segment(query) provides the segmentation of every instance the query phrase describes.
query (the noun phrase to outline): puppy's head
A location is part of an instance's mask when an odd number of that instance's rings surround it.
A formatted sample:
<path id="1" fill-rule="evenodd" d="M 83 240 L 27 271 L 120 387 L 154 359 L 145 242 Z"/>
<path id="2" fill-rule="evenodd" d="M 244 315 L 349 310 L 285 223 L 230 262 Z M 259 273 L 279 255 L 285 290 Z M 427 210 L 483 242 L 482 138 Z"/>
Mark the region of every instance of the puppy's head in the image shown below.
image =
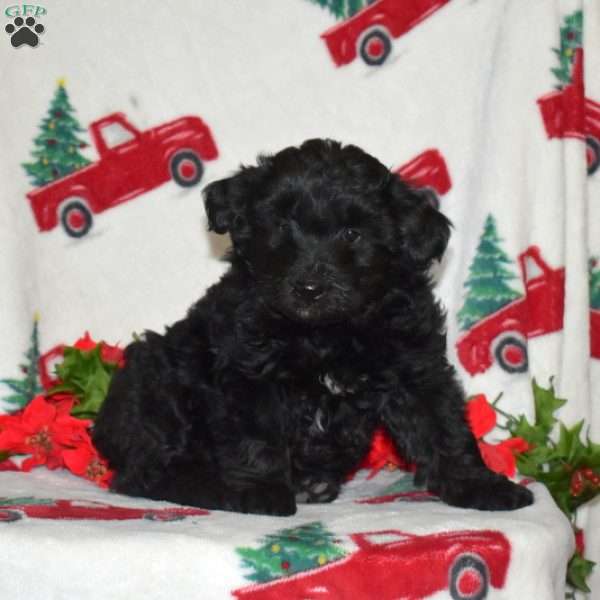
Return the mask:
<path id="1" fill-rule="evenodd" d="M 380 302 L 390 288 L 401 286 L 405 274 L 425 271 L 434 259 L 439 259 L 445 250 L 449 235 L 449 221 L 420 194 L 410 188 L 373 157 L 356 147 L 328 140 L 315 139 L 272 155 L 259 157 L 257 166 L 243 167 L 234 176 L 210 184 L 205 190 L 205 205 L 210 229 L 218 233 L 230 233 L 233 244 L 233 262 L 251 274 L 258 293 L 268 306 L 292 319 L 316 324 L 349 320 Z"/>

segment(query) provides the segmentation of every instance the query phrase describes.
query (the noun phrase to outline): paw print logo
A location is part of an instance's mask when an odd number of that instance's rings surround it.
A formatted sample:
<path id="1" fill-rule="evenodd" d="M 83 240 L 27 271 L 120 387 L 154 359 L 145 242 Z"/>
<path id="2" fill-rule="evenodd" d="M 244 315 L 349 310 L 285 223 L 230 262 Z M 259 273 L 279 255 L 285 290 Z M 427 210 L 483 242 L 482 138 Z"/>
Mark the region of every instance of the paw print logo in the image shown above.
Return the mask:
<path id="1" fill-rule="evenodd" d="M 13 22 L 6 25 L 5 30 L 7 34 L 11 35 L 10 39 L 12 46 L 16 48 L 24 44 L 34 47 L 38 46 L 39 40 L 38 35 L 43 33 L 46 30 L 42 24 L 37 24 L 34 18 L 30 16 L 25 20 L 21 17 L 16 17 Z"/>

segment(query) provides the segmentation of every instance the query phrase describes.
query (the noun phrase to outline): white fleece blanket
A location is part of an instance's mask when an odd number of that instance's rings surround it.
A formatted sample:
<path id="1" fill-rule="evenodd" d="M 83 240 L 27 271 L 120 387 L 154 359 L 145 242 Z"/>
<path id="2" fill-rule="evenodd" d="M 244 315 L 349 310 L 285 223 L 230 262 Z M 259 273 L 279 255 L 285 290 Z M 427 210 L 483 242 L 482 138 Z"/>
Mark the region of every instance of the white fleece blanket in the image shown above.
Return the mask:
<path id="1" fill-rule="evenodd" d="M 330 505 L 303 505 L 294 517 L 279 518 L 188 510 L 166 503 L 130 498 L 102 491 L 69 475 L 37 470 L 33 474 L 9 473 L 0 474 L 0 553 L 0 591 L 5 598 L 49 599 L 126 600 L 130 598 L 223 600 L 230 598 L 304 600 L 322 598 L 375 598 L 379 600 L 398 598 L 537 598 L 561 600 L 564 596 L 564 565 L 572 550 L 571 527 L 543 486 L 534 483 L 535 505 L 518 511 L 489 514 L 478 511 L 452 508 L 410 488 L 411 475 L 384 472 L 367 482 L 364 471 L 346 486 L 340 498 Z"/>
<path id="2" fill-rule="evenodd" d="M 0 410 L 13 410 L 36 386 L 36 356 L 89 330 L 94 338 L 126 344 L 135 332 L 171 324 L 226 268 L 221 258 L 228 240 L 207 234 L 199 188 L 264 153 L 314 137 L 330 137 L 357 144 L 435 193 L 441 209 L 455 224 L 450 247 L 438 273 L 438 293 L 448 312 L 448 350 L 469 394 L 485 393 L 490 400 L 502 393 L 503 411 L 532 415 L 531 378 L 546 386 L 551 377 L 559 395 L 570 400 L 558 416 L 569 425 L 585 417 L 591 438 L 600 441 L 600 293 L 596 257 L 600 257 L 600 170 L 593 172 L 600 140 L 600 4 L 594 0 L 378 0 L 350 19 L 342 13 L 367 3 L 356 0 L 228 0 L 131 2 L 45 0 L 42 5 L 6 4 L 0 52 L 0 276 L 3 286 L 0 320 Z M 438 503 L 357 504 L 344 499 L 330 507 L 307 507 L 288 520 L 215 514 L 174 521 L 59 521 L 27 517 L 27 508 L 15 508 L 21 519 L 0 524 L 0 591 L 14 599 L 141 597 L 224 598 L 249 585 L 236 548 L 266 549 L 266 536 L 306 523 L 322 523 L 305 531 L 311 543 L 323 539 L 332 557 L 367 557 L 375 550 L 356 534 L 393 529 L 418 546 L 420 535 L 483 530 L 502 533 L 511 550 L 503 586 L 489 585 L 489 598 L 559 598 L 571 542 L 564 524 L 543 488 L 535 485 L 536 505 L 518 513 L 488 514 L 450 509 Z M 117 505 L 145 506 L 150 504 L 112 496 L 60 473 L 0 474 L 0 496 L 55 500 L 85 498 Z M 586 531 L 586 557 L 600 562 L 600 508 L 581 511 L 577 521 Z M 431 564 L 408 563 L 415 597 L 425 597 L 416 583 L 433 568 L 446 569 L 442 551 Z M 384 553 L 360 574 L 377 589 Z M 464 590 L 476 589 L 478 567 L 471 564 Z M 296 597 L 328 597 L 318 584 Z M 341 584 L 329 597 L 366 597 L 345 592 Z M 179 144 L 153 146 L 173 133 Z M 600 568 L 589 583 L 600 594 Z M 389 19 L 373 28 L 373 11 Z M 435 593 L 448 598 L 448 585 Z"/>

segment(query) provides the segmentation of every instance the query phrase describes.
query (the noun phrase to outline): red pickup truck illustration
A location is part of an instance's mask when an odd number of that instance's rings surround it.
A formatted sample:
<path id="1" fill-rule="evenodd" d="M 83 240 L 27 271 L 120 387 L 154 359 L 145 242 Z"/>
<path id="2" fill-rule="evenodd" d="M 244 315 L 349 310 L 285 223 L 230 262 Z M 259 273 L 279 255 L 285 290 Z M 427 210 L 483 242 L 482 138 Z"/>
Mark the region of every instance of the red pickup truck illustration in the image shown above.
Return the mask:
<path id="1" fill-rule="evenodd" d="M 116 506 L 96 501 L 85 500 L 45 499 L 28 497 L 24 498 L 0 498 L 0 522 L 10 522 L 22 519 L 25 516 L 37 519 L 92 520 L 123 520 L 142 519 L 158 521 L 171 521 L 180 520 L 190 516 L 204 516 L 210 514 L 206 510 L 188 507 L 153 508 L 155 509 Z"/>
<path id="2" fill-rule="evenodd" d="M 590 352 L 591 356 L 595 358 L 600 359 L 600 309 L 590 309 Z"/>
<path id="3" fill-rule="evenodd" d="M 540 109 L 547 134 L 549 138 L 575 138 L 584 140 L 586 144 L 586 154 L 588 175 L 593 174 L 600 166 L 600 103 L 594 101 L 585 97 L 583 70 L 583 49 L 577 48 L 575 56 L 573 66 L 571 83 L 558 90 L 545 95 L 537 101 Z"/>
<path id="4" fill-rule="evenodd" d="M 380 600 L 418 600 L 447 589 L 454 600 L 483 600 L 487 595 L 490 587 L 503 588 L 510 559 L 510 543 L 502 533 L 488 530 L 447 532 L 429 535 L 417 535 L 394 530 L 353 534 L 350 537 L 358 549 L 345 557 L 318 568 L 266 583 L 252 585 L 232 592 L 237 598 L 251 600 L 302 600 L 360 598 L 376 598 Z"/>
<path id="5" fill-rule="evenodd" d="M 348 19 L 324 32 L 321 37 L 325 42 L 333 60 L 337 67 L 350 63 L 359 55 L 368 66 L 377 66 L 383 64 L 391 52 L 392 40 L 406 33 L 450 1 L 451 0 L 375 0 Z"/>
<path id="6" fill-rule="evenodd" d="M 510 373 L 526 372 L 528 365 L 527 339 L 558 331 L 563 328 L 565 279 L 565 268 L 552 269 L 543 259 L 540 250 L 537 246 L 531 246 L 519 256 L 520 269 L 525 288 L 525 296 L 515 300 L 477 323 L 457 341 L 456 346 L 459 360 L 463 367 L 472 375 L 485 372 L 496 360 L 502 369 Z M 600 310 L 591 309 L 590 314 L 590 353 L 592 357 L 600 359 Z"/>
<path id="7" fill-rule="evenodd" d="M 439 498 L 426 490 L 416 490 L 412 491 L 391 493 L 373 497 L 355 500 L 354 502 L 358 504 L 383 504 L 397 502 L 435 502 L 439 501 Z"/>
<path id="8" fill-rule="evenodd" d="M 394 170 L 402 179 L 414 187 L 420 189 L 426 198 L 435 208 L 439 209 L 439 196 L 447 193 L 451 188 L 451 181 L 445 161 L 440 152 L 436 149 L 428 149 L 417 156 L 407 163 Z"/>
<path id="9" fill-rule="evenodd" d="M 99 156 L 99 160 L 66 176 L 34 190 L 27 194 L 39 231 L 47 231 L 56 227 L 60 222 L 67 234 L 73 237 L 82 237 L 91 229 L 94 215 L 129 200 L 172 179 L 181 186 L 188 187 L 195 185 L 201 180 L 204 168 L 202 163 L 217 158 L 218 150 L 208 127 L 199 117 L 188 116 L 142 131 L 133 126 L 123 113 L 114 113 L 92 122 L 89 128 L 91 138 Z"/>
<path id="10" fill-rule="evenodd" d="M 543 260 L 539 247 L 531 246 L 519 256 L 519 263 L 526 295 L 511 302 L 474 325 L 456 344 L 459 359 L 464 368 L 472 375 L 484 372 L 492 365 L 494 358 L 504 370 L 510 373 L 524 372 L 528 369 L 527 339 L 561 330 L 563 325 L 565 273 L 564 268 L 553 269 Z"/>

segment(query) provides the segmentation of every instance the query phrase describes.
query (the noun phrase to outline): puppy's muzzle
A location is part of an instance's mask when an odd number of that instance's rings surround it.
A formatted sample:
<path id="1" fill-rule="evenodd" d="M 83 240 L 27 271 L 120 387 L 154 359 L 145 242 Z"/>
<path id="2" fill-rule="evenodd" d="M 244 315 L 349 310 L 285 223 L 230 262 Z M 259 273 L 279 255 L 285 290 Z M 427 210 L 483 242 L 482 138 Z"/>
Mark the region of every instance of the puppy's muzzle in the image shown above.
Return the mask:
<path id="1" fill-rule="evenodd" d="M 300 279 L 293 283 L 292 286 L 294 295 L 306 303 L 311 303 L 317 300 L 323 296 L 325 292 L 325 287 L 318 282 L 312 279 Z"/>

